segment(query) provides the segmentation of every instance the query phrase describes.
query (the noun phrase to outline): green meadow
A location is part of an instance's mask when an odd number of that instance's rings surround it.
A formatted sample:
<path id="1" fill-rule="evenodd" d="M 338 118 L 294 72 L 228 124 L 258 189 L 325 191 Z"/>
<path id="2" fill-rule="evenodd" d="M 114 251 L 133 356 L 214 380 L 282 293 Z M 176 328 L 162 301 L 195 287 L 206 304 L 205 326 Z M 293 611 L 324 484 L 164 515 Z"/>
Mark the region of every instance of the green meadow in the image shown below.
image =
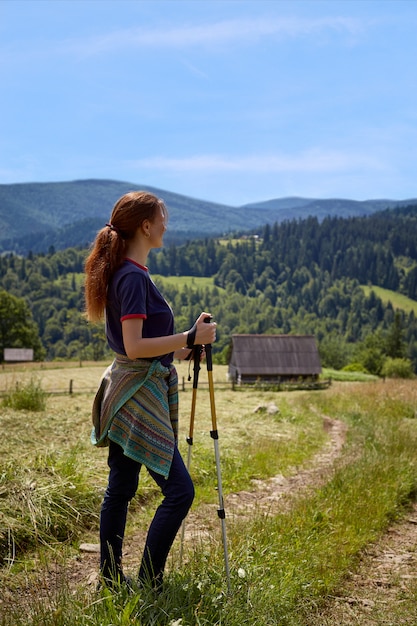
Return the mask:
<path id="1" fill-rule="evenodd" d="M 361 285 L 367 297 L 373 291 L 377 297 L 381 299 L 384 304 L 390 302 L 395 309 L 399 309 L 409 313 L 412 311 L 417 315 L 417 302 L 400 293 L 374 285 Z"/>
<path id="2" fill-rule="evenodd" d="M 152 278 L 155 283 L 165 285 L 171 285 L 178 289 L 182 289 L 184 287 L 199 289 L 211 288 L 214 287 L 214 281 L 213 277 L 182 276 L 162 276 L 158 274 L 152 274 Z M 225 290 L 219 287 L 220 291 L 225 291 Z"/>

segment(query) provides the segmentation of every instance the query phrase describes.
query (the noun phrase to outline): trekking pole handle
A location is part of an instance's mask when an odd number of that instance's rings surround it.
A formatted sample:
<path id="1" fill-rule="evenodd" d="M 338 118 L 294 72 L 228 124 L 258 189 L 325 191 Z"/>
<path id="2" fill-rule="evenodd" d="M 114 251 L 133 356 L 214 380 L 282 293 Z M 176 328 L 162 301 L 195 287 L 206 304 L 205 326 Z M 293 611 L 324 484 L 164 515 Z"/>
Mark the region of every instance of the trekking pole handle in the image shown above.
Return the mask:
<path id="1" fill-rule="evenodd" d="M 212 371 L 212 348 L 211 344 L 206 344 L 205 347 L 206 357 L 207 369 L 208 371 Z M 205 323 L 210 323 L 212 319 L 212 316 L 206 316 L 204 320 Z"/>

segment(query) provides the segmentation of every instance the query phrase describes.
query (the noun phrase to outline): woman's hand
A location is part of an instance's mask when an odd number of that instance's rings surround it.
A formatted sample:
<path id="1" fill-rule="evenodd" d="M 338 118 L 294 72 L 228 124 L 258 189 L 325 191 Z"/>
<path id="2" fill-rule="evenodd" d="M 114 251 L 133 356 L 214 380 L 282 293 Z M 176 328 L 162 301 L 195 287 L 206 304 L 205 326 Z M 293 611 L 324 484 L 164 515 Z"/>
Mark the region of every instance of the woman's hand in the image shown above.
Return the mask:
<path id="1" fill-rule="evenodd" d="M 216 326 L 217 326 L 215 322 L 207 322 L 205 321 L 207 318 L 211 320 L 212 316 L 208 313 L 202 312 L 196 321 L 195 325 L 196 327 L 196 333 L 194 343 L 196 345 L 206 345 L 214 343 L 216 340 Z"/>

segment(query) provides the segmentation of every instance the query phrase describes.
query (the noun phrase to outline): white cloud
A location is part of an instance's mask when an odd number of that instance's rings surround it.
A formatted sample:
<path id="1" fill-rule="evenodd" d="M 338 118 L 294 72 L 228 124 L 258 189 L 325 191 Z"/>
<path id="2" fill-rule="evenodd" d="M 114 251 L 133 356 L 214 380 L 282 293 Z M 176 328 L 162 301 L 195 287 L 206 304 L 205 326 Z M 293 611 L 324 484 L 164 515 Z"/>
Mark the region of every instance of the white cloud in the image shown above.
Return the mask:
<path id="1" fill-rule="evenodd" d="M 63 44 L 69 51 L 84 55 L 93 55 L 124 48 L 173 48 L 182 49 L 191 47 L 214 46 L 232 43 L 254 43 L 265 37 L 274 37 L 289 38 L 311 36 L 321 32 L 332 32 L 343 33 L 350 36 L 359 34 L 363 29 L 363 23 L 357 19 L 342 17 L 324 17 L 311 19 L 294 17 L 282 18 L 256 17 L 258 18 L 240 18 L 201 24 L 193 24 L 163 28 L 150 29 L 143 26 L 116 31 L 89 39 L 77 40 L 68 40 Z"/>

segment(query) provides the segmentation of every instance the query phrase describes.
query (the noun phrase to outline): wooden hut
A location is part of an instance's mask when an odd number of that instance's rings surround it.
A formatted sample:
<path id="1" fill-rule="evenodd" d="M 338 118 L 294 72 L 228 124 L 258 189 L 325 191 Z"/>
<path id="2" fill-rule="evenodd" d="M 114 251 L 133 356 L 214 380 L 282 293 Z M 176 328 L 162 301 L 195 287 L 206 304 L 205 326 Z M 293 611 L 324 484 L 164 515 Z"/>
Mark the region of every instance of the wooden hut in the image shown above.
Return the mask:
<path id="1" fill-rule="evenodd" d="M 238 384 L 260 382 L 272 382 L 276 383 L 305 380 L 312 381 L 317 380 L 321 371 L 321 365 L 318 350 L 314 336 L 310 335 L 265 335 L 244 334 L 240 335 L 232 335 L 232 352 L 229 367 L 229 378 Z"/>

